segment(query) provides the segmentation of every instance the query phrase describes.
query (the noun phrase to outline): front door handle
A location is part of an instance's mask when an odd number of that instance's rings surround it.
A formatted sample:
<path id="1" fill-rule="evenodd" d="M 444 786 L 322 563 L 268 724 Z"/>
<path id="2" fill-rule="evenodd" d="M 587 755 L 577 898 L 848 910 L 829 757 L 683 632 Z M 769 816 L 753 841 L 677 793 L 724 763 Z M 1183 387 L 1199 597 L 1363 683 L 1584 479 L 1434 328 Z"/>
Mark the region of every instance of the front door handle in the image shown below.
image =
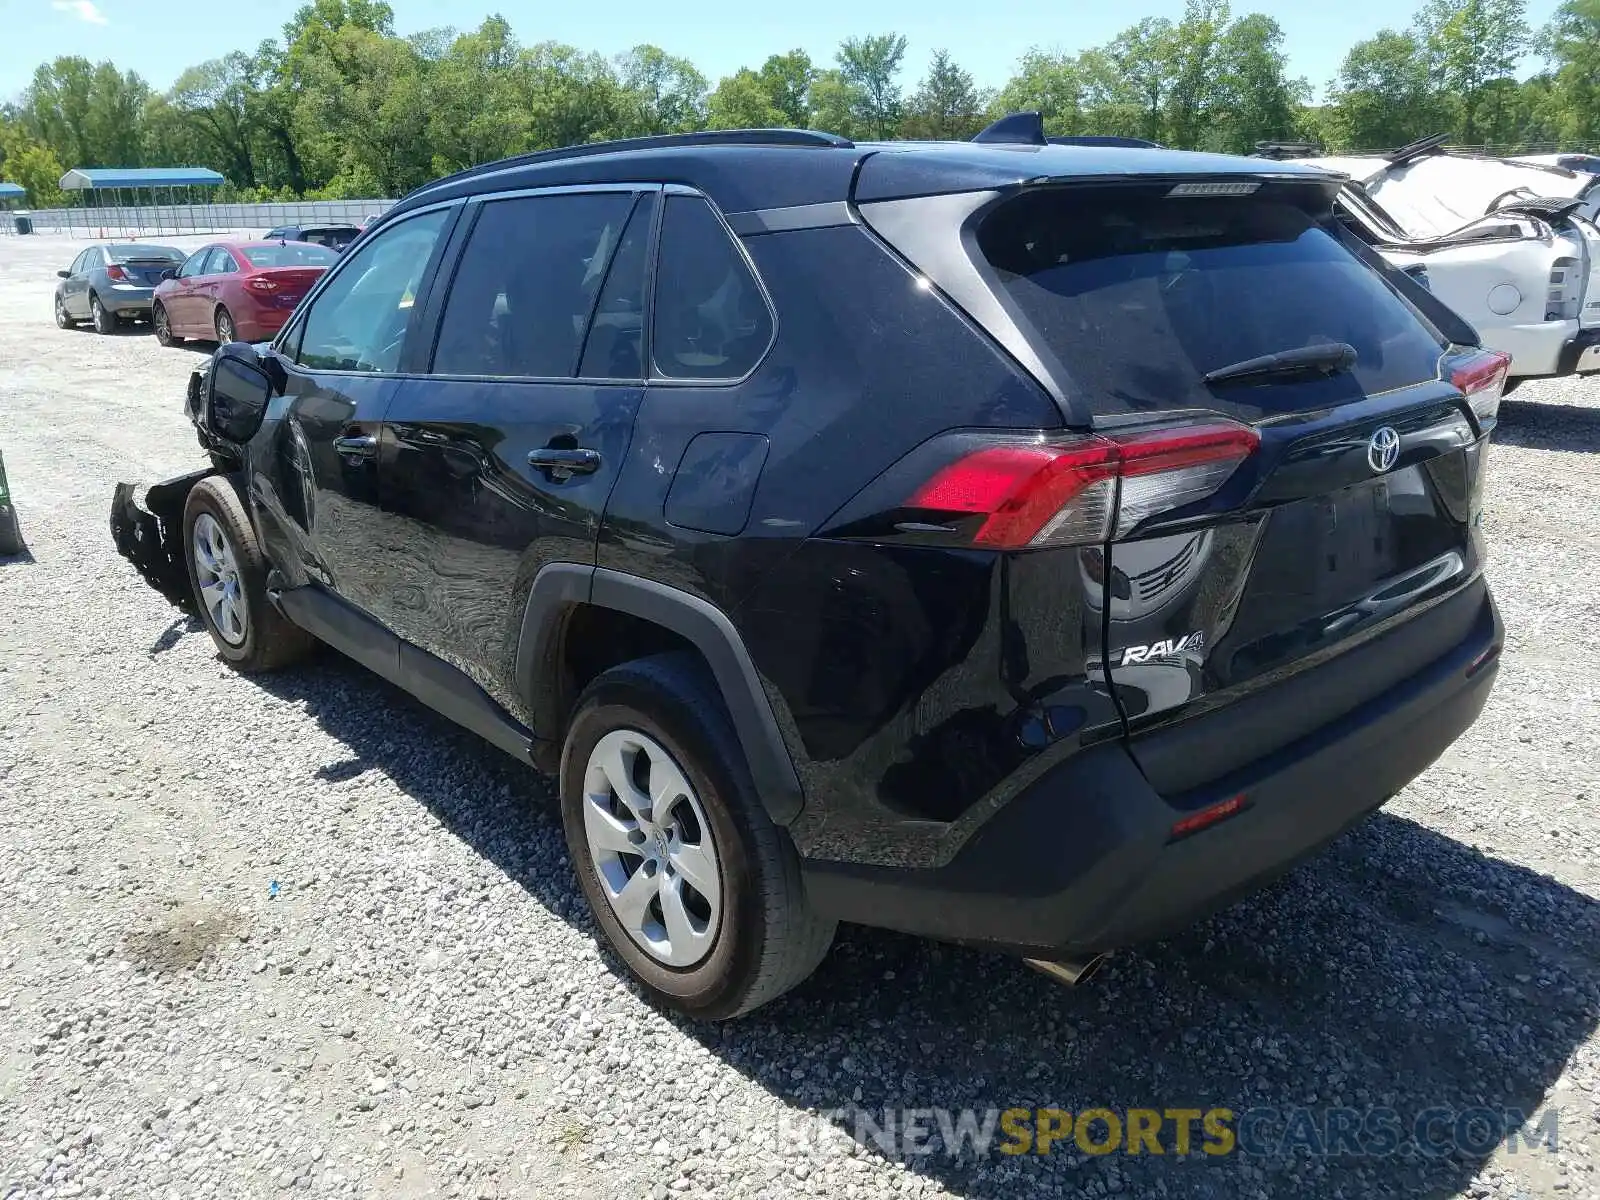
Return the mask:
<path id="1" fill-rule="evenodd" d="M 567 448 L 545 447 L 528 452 L 527 459 L 530 467 L 547 472 L 552 480 L 564 480 L 578 474 L 591 474 L 597 471 L 601 464 L 601 457 L 598 451 L 586 448 Z"/>
<path id="2" fill-rule="evenodd" d="M 369 459 L 376 457 L 377 451 L 377 438 L 371 435 L 361 435 L 357 436 L 343 436 L 335 438 L 333 442 L 334 449 L 341 455 L 354 458 Z"/>

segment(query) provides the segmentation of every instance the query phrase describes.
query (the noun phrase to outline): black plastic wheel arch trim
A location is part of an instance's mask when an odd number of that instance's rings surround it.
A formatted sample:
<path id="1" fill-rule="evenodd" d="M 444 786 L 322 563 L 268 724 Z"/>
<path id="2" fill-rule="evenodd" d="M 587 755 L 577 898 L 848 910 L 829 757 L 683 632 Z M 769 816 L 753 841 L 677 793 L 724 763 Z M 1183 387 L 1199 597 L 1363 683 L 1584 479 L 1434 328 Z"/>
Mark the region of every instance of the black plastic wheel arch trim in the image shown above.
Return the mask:
<path id="1" fill-rule="evenodd" d="M 585 603 L 635 616 L 675 633 L 697 648 L 710 668 L 725 701 L 761 801 L 774 822 L 785 827 L 801 812 L 804 798 L 800 782 L 760 677 L 742 640 L 729 618 L 710 602 L 670 586 L 608 569 L 568 563 L 553 563 L 541 568 L 532 583 L 523 621 L 516 666 L 533 717 L 536 749 L 559 739 L 565 717 L 556 669 L 566 619 L 574 607 Z"/>

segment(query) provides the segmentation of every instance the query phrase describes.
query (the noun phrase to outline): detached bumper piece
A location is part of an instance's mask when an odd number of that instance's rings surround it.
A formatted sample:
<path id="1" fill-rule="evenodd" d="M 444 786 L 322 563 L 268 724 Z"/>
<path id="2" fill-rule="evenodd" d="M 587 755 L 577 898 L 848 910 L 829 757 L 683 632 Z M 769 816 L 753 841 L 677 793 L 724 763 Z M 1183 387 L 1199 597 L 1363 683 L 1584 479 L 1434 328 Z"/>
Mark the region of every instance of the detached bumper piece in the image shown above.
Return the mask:
<path id="1" fill-rule="evenodd" d="M 216 471 L 206 469 L 157 484 L 147 489 L 142 506 L 135 499 L 135 484 L 119 482 L 114 492 L 110 515 L 110 527 L 113 540 L 120 554 L 131 562 L 143 578 L 172 604 L 187 611 L 193 611 L 193 600 L 184 555 L 182 526 L 184 508 L 189 492 L 197 483 Z"/>
<path id="2" fill-rule="evenodd" d="M 1563 346 L 1558 364 L 1557 374 L 1563 374 L 1600 372 L 1600 329 L 1583 330 Z"/>
<path id="3" fill-rule="evenodd" d="M 1404 681 L 1316 730 L 1238 769 L 1195 794 L 1168 797 L 1156 791 L 1134 759 L 1146 739 L 1090 748 L 1044 776 L 982 825 L 946 866 L 909 871 L 806 860 L 802 866 L 808 897 L 820 913 L 840 919 L 1022 954 L 1032 960 L 1086 962 L 1096 954 L 1170 935 L 1257 888 L 1357 823 L 1432 763 L 1478 717 L 1492 686 L 1504 631 L 1492 601 L 1481 587 L 1461 598 L 1478 606 L 1466 637 Z M 1226 712 L 1216 733 L 1226 735 Z"/>

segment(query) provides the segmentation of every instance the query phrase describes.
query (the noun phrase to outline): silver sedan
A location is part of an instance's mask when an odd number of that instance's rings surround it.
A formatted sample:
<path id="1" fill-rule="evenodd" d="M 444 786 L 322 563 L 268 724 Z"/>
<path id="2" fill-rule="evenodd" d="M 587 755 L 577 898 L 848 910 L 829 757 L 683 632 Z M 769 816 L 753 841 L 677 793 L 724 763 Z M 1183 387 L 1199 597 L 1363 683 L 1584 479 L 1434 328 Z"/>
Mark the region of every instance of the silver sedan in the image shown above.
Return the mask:
<path id="1" fill-rule="evenodd" d="M 55 289 L 54 308 L 56 323 L 60 328 L 70 328 L 87 319 L 99 333 L 113 333 L 119 324 L 136 319 L 149 320 L 154 289 L 167 272 L 175 270 L 184 260 L 185 253 L 172 247 L 145 243 L 109 243 L 90 246 L 81 252 L 68 268 L 57 272 L 60 279 Z"/>

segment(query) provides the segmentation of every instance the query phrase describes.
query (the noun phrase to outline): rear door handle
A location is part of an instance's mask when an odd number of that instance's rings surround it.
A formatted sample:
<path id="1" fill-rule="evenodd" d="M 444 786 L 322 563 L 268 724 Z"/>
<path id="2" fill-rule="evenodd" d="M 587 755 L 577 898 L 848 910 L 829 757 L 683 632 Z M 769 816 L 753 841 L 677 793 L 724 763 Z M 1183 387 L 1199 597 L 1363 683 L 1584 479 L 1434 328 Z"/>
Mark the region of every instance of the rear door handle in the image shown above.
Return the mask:
<path id="1" fill-rule="evenodd" d="M 552 479 L 566 479 L 577 474 L 591 474 L 597 471 L 601 464 L 601 455 L 593 449 L 545 447 L 528 452 L 527 461 L 531 467 L 548 472 Z"/>
<path id="2" fill-rule="evenodd" d="M 377 453 L 377 438 L 371 435 L 361 435 L 357 436 L 343 436 L 335 438 L 333 442 L 334 448 L 339 454 L 353 458 L 368 459 L 374 458 Z"/>

